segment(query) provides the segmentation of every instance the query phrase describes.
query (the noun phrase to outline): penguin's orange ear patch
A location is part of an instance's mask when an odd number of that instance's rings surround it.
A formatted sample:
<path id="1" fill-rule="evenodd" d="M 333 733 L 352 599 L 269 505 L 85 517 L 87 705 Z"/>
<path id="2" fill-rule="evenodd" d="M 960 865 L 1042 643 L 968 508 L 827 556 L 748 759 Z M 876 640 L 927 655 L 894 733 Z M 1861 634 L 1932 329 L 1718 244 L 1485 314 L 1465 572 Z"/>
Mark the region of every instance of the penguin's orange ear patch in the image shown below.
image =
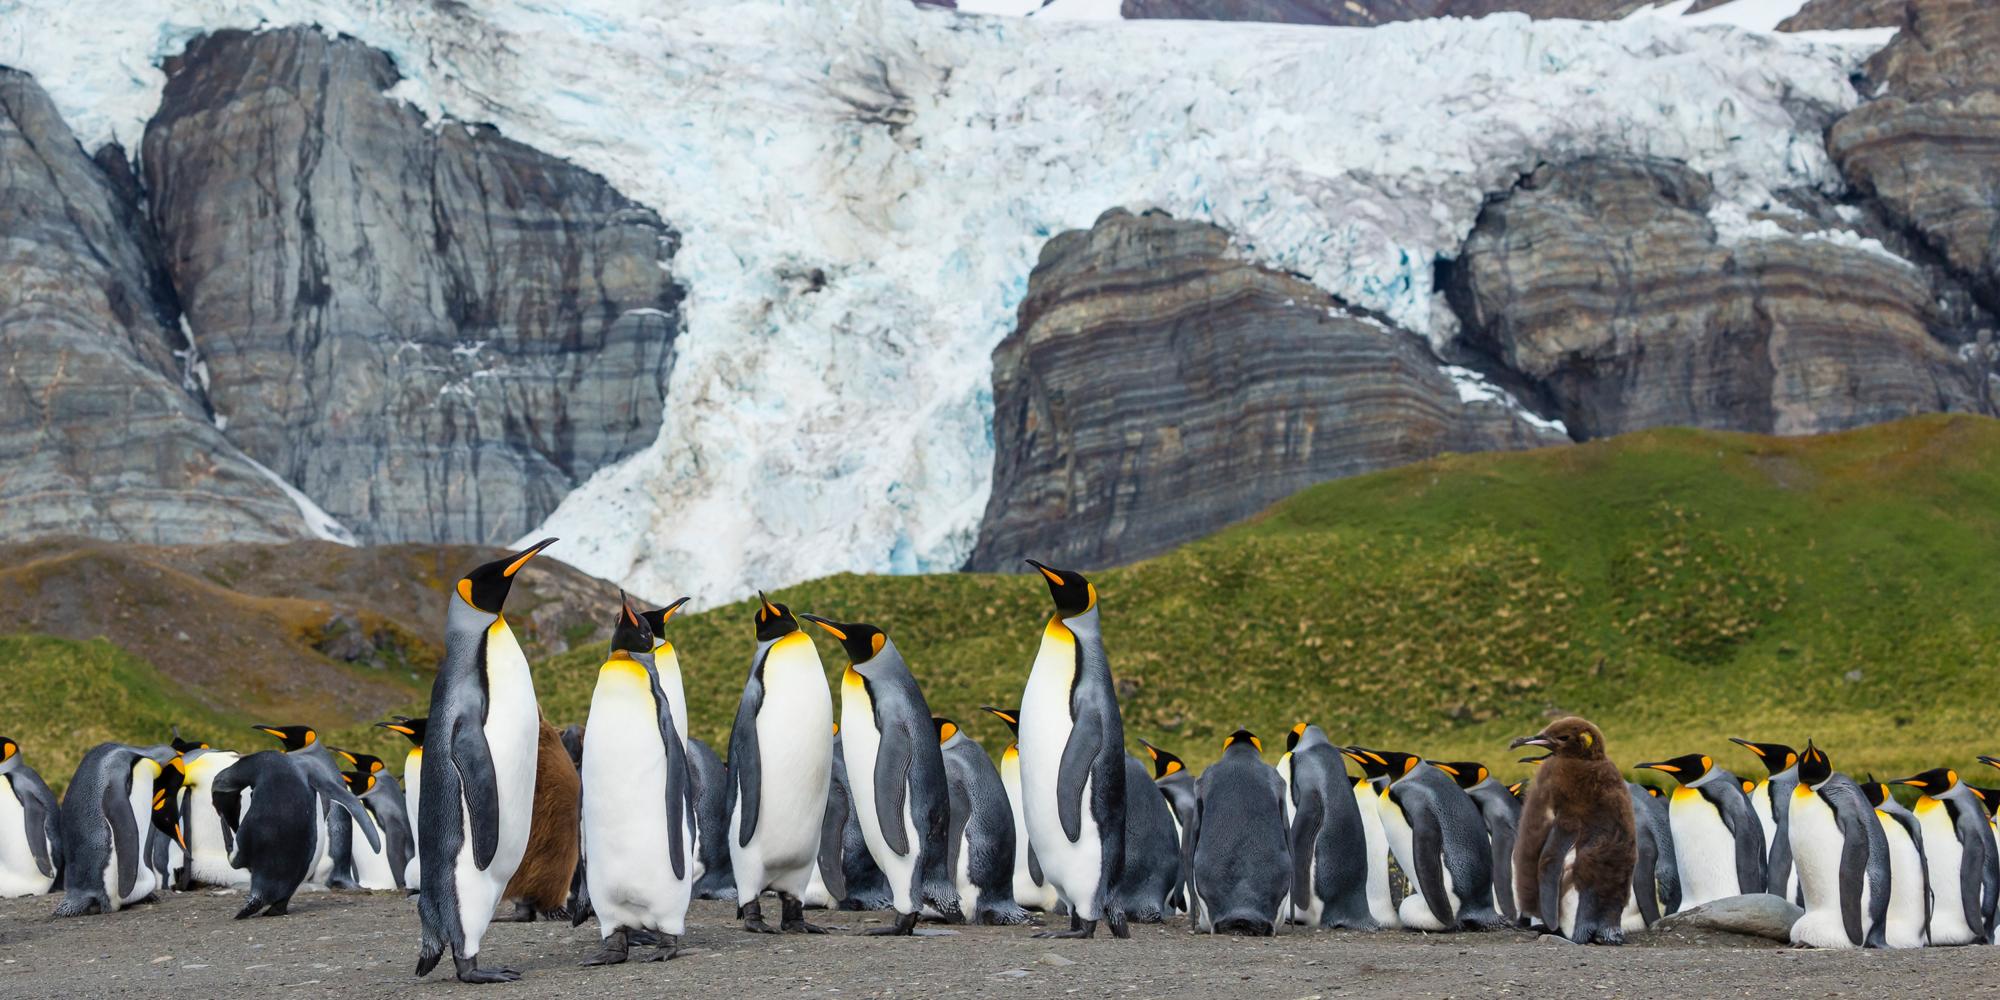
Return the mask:
<path id="1" fill-rule="evenodd" d="M 948 742 L 952 738 L 958 733 L 958 727 L 953 723 L 946 721 L 940 724 L 938 728 L 939 739 L 940 743 Z"/>
<path id="2" fill-rule="evenodd" d="M 1407 774 L 1414 769 L 1419 762 L 1419 759 L 1413 756 L 1406 759 L 1405 764 L 1402 773 Z"/>
<path id="3" fill-rule="evenodd" d="M 878 632 L 871 636 L 871 643 L 872 653 L 880 655 L 886 644 L 886 634 Z"/>
<path id="4" fill-rule="evenodd" d="M 457 585 L 457 591 L 462 600 L 469 605 L 473 604 L 471 580 L 462 578 Z"/>
<path id="5" fill-rule="evenodd" d="M 1176 759 L 1168 762 L 1165 768 L 1165 774 L 1169 775 L 1177 773 L 1183 769 L 1182 763 Z"/>

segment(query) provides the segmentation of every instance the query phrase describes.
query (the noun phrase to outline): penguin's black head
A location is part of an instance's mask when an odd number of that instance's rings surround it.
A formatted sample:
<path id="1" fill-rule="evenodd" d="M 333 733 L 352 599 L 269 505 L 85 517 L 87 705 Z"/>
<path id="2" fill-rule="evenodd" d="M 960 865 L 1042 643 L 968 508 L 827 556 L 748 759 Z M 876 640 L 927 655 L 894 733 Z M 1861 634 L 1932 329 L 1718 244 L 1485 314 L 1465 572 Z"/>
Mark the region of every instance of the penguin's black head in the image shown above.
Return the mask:
<path id="1" fill-rule="evenodd" d="M 152 825 L 185 849 L 187 843 L 180 824 L 180 791 L 185 782 L 185 765 L 181 757 L 177 755 L 161 768 L 160 774 L 154 780 L 152 808 Z"/>
<path id="2" fill-rule="evenodd" d="M 382 759 L 372 755 L 350 751 L 340 748 L 328 747 L 329 751 L 349 764 L 356 770 L 362 773 L 373 774 L 382 771 L 386 765 Z"/>
<path id="3" fill-rule="evenodd" d="M 664 640 L 664 630 L 667 623 L 681 607 L 689 601 L 690 597 L 683 597 L 664 607 L 643 612 L 641 616 L 645 621 L 656 646 Z"/>
<path id="4" fill-rule="evenodd" d="M 1139 741 L 1148 754 L 1153 764 L 1155 779 L 1158 780 L 1185 770 L 1185 764 L 1178 756 L 1157 747 L 1142 739 Z"/>
<path id="5" fill-rule="evenodd" d="M 187 740 L 182 738 L 176 725 L 171 730 L 171 739 L 170 744 L 177 754 L 183 754 L 192 750 L 203 750 L 211 748 L 208 743 Z"/>
<path id="6" fill-rule="evenodd" d="M 273 726 L 260 724 L 250 727 L 282 740 L 286 752 L 302 750 L 317 743 L 317 733 L 312 727 L 301 725 Z"/>
<path id="7" fill-rule="evenodd" d="M 557 538 L 546 538 L 525 549 L 503 558 L 480 566 L 464 576 L 457 585 L 457 593 L 460 599 L 478 611 L 494 615 L 500 614 L 511 587 L 513 577 L 533 558 L 549 546 L 556 542 Z"/>
<path id="8" fill-rule="evenodd" d="M 1875 780 L 1871 773 L 1864 781 L 1859 783 L 1860 788 L 1872 807 L 1879 808 L 1890 798 L 1889 786 L 1885 783 Z"/>
<path id="9" fill-rule="evenodd" d="M 1659 798 L 1664 794 L 1663 790 L 1656 786 L 1650 785 L 1644 785 L 1645 790 L 1650 797 Z"/>
<path id="10" fill-rule="evenodd" d="M 654 635 L 645 617 L 640 614 L 632 604 L 628 595 L 620 591 L 621 605 L 615 625 L 610 648 L 610 659 L 630 658 L 620 655 L 635 653 L 650 654 L 654 648 Z"/>
<path id="11" fill-rule="evenodd" d="M 1403 772 L 1399 770 L 1392 772 L 1389 757 L 1382 753 L 1359 746 L 1349 746 L 1342 748 L 1343 755 L 1356 762 L 1361 768 L 1365 776 L 1370 779 L 1398 776 Z"/>
<path id="12" fill-rule="evenodd" d="M 1605 742 L 1602 734 L 1595 725 L 1579 717 L 1571 716 L 1555 720 L 1534 736 L 1516 738 L 1510 744 L 1510 748 L 1533 746 L 1547 748 L 1549 755 L 1589 760 L 1603 759 L 1605 755 Z"/>
<path id="13" fill-rule="evenodd" d="M 1224 739 L 1223 748 L 1225 752 L 1239 744 L 1246 745 L 1261 755 L 1262 751 L 1261 740 L 1252 733 L 1246 729 L 1240 728 Z"/>
<path id="14" fill-rule="evenodd" d="M 1018 737 L 1019 719 L 1019 709 L 998 708 L 990 706 L 983 706 L 982 710 L 998 718 L 1007 725 L 1011 733 Z"/>
<path id="15" fill-rule="evenodd" d="M 1977 758 L 1980 762 L 1996 768 L 2000 768 L 2000 757 L 1982 754 Z"/>
<path id="16" fill-rule="evenodd" d="M 933 716 L 932 721 L 936 730 L 940 745 L 948 742 L 960 732 L 959 728 L 952 720 L 938 716 Z"/>
<path id="17" fill-rule="evenodd" d="M 758 595 L 759 605 L 756 611 L 757 638 L 758 642 L 770 642 L 797 631 L 799 627 L 790 610 L 784 605 L 770 602 L 760 590 Z"/>
<path id="18" fill-rule="evenodd" d="M 2000 813 L 2000 788 L 1985 788 L 1969 785 L 1965 786 L 1979 799 L 1989 815 L 1993 816 Z"/>
<path id="19" fill-rule="evenodd" d="M 1808 788 L 1815 788 L 1831 778 L 1833 772 L 1828 756 L 1809 740 L 1806 750 L 1797 759 L 1799 781 Z"/>
<path id="20" fill-rule="evenodd" d="M 1689 754 L 1662 761 L 1636 764 L 1636 768 L 1657 770 L 1671 775 L 1682 785 L 1693 783 L 1708 773 L 1714 767 L 1713 758 L 1704 754 Z"/>
<path id="21" fill-rule="evenodd" d="M 377 780 L 374 775 L 364 771 L 342 771 L 342 776 L 345 781 L 350 792 L 358 797 L 375 787 Z"/>
<path id="22" fill-rule="evenodd" d="M 1482 763 L 1470 761 L 1433 762 L 1434 766 L 1452 777 L 1461 788 L 1469 789 L 1490 778 L 1490 771 Z"/>
<path id="23" fill-rule="evenodd" d="M 1944 795 L 1958 784 L 1959 779 L 1955 770 L 1947 768 L 1934 768 L 1906 778 L 1892 780 L 1888 784 L 1899 784 L 1915 788 L 1926 795 L 1935 797 Z"/>
<path id="24" fill-rule="evenodd" d="M 852 663 L 859 665 L 867 663 L 880 653 L 887 643 L 886 634 L 880 629 L 864 623 L 842 623 L 811 614 L 801 614 L 800 617 L 813 624 L 840 642 L 844 651 Z"/>
<path id="25" fill-rule="evenodd" d="M 1776 774 L 1799 764 L 1799 754 L 1790 746 L 1773 743 L 1760 743 L 1730 736 L 1730 741 L 1744 747 L 1758 757 L 1769 774 Z"/>
<path id="26" fill-rule="evenodd" d="M 1289 752 L 1294 750 L 1311 724 L 1305 722 L 1298 722 L 1288 731 L 1286 738 L 1286 749 Z"/>
<path id="27" fill-rule="evenodd" d="M 1079 573 L 1051 568 L 1029 558 L 1027 563 L 1038 571 L 1046 580 L 1059 616 L 1066 618 L 1081 615 L 1093 608 L 1097 601 L 1097 593 L 1093 585 Z"/>
<path id="28" fill-rule="evenodd" d="M 0 736 L 0 763 L 5 763 L 19 754 L 18 744 L 10 738 Z"/>
<path id="29" fill-rule="evenodd" d="M 415 746 L 422 747 L 427 730 L 427 718 L 413 718 L 395 715 L 391 721 L 378 723 L 376 727 L 383 728 L 402 734 Z"/>

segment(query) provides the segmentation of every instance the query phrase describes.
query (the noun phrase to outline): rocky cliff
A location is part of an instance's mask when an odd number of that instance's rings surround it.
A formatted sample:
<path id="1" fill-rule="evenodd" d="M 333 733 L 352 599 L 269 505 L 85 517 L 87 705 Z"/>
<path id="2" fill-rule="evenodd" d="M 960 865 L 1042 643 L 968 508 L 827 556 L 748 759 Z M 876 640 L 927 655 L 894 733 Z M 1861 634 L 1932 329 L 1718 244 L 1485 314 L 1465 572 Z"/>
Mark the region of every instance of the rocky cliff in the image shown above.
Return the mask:
<path id="1" fill-rule="evenodd" d="M 1271 22 L 1349 26 L 1363 26 L 1433 17 L 1482 17 L 1494 13 L 1519 12 L 1537 18 L 1613 20 L 1629 16 L 1643 8 L 1662 5 L 1668 0 L 1123 0 L 1120 13 L 1127 19 L 1162 18 Z M 1894 26 L 1900 24 L 1905 0 L 1809 0 L 1779 27 L 1789 31 Z M 1748 0 L 1697 0 L 1687 11 L 1697 13 Z"/>
<path id="2" fill-rule="evenodd" d="M 1527 447 L 1567 439 L 1487 392 L 1462 393 L 1418 337 L 1341 306 L 1308 282 L 1237 259 L 1223 230 L 1208 224 L 1113 210 L 1086 231 L 1064 232 L 1048 242 L 1031 277 L 1017 327 L 994 352 L 995 481 L 970 568 L 1013 569 L 1025 554 L 1055 563 L 1089 566 L 1141 558 L 1204 535 L 1312 483 L 1453 451 Z"/>
<path id="3" fill-rule="evenodd" d="M 0 68 L 0 305 L 0 535 L 13 539 L 56 534 L 82 534 L 155 543 L 296 538 L 307 534 L 299 510 L 276 483 L 243 457 L 212 424 L 200 398 L 199 369 L 188 364 L 171 287 L 164 278 L 121 152 L 111 148 L 102 167 L 84 154 L 42 89 L 27 75 Z"/>
<path id="4" fill-rule="evenodd" d="M 225 31 L 195 40 L 168 69 L 163 103 L 145 131 L 142 162 L 171 277 L 209 370 L 209 396 L 230 440 L 301 488 L 363 541 L 505 542 L 533 528 L 567 492 L 598 469 L 652 443 L 659 432 L 682 292 L 667 270 L 677 236 L 656 214 L 629 201 L 595 175 L 478 126 L 450 122 L 434 128 L 413 108 L 384 94 L 399 78 L 386 55 L 351 40 L 298 28 L 256 33 Z"/>

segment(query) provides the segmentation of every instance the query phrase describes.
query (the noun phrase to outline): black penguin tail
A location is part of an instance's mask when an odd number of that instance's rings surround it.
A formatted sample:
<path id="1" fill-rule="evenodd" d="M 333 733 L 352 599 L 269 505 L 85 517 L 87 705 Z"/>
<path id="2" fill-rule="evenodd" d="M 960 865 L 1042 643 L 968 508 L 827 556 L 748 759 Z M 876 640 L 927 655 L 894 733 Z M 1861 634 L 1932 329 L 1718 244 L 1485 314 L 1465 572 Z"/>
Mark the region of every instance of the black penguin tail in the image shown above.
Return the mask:
<path id="1" fill-rule="evenodd" d="M 1219 934 L 1235 934 L 1243 936 L 1258 936 L 1267 937 L 1274 936 L 1275 926 L 1269 918 L 1253 915 L 1232 915 L 1218 919 L 1214 924 L 1214 933 Z"/>

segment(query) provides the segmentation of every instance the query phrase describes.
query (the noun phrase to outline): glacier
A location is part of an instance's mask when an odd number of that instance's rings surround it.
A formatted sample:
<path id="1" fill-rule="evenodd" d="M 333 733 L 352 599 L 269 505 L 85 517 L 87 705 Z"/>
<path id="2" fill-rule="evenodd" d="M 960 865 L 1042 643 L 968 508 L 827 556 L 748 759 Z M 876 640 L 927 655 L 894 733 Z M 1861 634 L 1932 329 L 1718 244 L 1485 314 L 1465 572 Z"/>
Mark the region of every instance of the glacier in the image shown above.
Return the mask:
<path id="1" fill-rule="evenodd" d="M 1423 337 L 1436 334 L 1432 261 L 1456 253 L 1488 193 L 1507 189 L 1540 162 L 1598 153 L 1678 158 L 1713 177 L 1719 196 L 1749 212 L 1769 208 L 1781 188 L 1842 189 L 1819 136 L 1824 119 L 1857 103 L 1848 75 L 1887 38 L 1880 31 L 1790 36 L 1690 18 L 1636 17 L 1616 22 L 1533 21 L 1519 14 L 1351 29 L 1255 24 L 974 16 L 892 0 L 463 0 L 0 0 L 0 61 L 36 74 L 85 144 L 136 143 L 165 83 L 158 64 L 203 30 L 313 24 L 388 51 L 404 78 L 391 92 L 433 118 L 477 121 L 599 173 L 682 231 L 673 270 L 690 288 L 661 434 L 649 448 L 593 476 L 531 534 L 562 536 L 562 559 L 642 593 L 711 604 L 830 573 L 954 570 L 969 550 L 991 486 L 991 350 L 1009 330 L 1044 241 L 1113 207 L 1156 208 L 1226 228 L 1244 257 L 1292 272 Z M 1460 392 L 1489 392 L 1466 373 Z"/>

